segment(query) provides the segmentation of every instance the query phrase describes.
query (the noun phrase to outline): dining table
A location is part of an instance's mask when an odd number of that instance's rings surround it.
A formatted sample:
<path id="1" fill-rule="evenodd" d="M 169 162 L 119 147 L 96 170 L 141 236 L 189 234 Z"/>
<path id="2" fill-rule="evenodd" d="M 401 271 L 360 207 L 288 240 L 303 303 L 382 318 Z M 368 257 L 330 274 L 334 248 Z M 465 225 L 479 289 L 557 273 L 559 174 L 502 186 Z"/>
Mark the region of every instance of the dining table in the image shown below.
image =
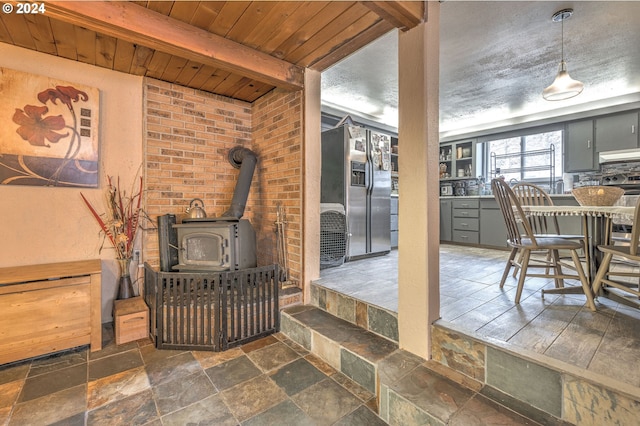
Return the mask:
<path id="1" fill-rule="evenodd" d="M 585 206 L 547 205 L 543 206 L 533 205 L 522 205 L 522 210 L 525 215 L 541 216 L 580 216 L 582 220 L 582 228 L 587 246 L 589 263 L 585 271 L 591 285 L 602 259 L 602 257 L 597 247 L 600 245 L 610 244 L 611 242 L 613 224 L 628 225 L 633 225 L 633 221 L 635 206 Z"/>

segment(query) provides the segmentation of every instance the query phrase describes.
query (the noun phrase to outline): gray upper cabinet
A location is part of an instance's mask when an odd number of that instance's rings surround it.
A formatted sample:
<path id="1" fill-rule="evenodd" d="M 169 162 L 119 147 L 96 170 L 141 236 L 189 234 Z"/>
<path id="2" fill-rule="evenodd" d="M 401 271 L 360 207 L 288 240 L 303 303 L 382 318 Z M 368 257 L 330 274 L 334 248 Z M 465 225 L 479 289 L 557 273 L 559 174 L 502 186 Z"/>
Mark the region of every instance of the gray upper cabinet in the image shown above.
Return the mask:
<path id="1" fill-rule="evenodd" d="M 600 152 L 605 151 L 634 148 L 638 148 L 638 112 L 632 112 L 630 113 L 618 114 L 595 119 L 595 128 L 596 154 Z M 598 158 L 596 155 L 596 164 Z"/>
<path id="2" fill-rule="evenodd" d="M 597 168 L 597 162 L 594 162 L 594 124 L 592 119 L 568 123 L 566 128 L 565 151 L 565 171 L 570 172 L 589 171 Z"/>
<path id="3" fill-rule="evenodd" d="M 604 151 L 637 148 L 639 143 L 638 136 L 638 124 L 639 116 L 637 111 L 606 116 L 590 119 L 567 123 L 565 143 L 565 172 L 574 172 L 599 170 L 598 154 Z"/>

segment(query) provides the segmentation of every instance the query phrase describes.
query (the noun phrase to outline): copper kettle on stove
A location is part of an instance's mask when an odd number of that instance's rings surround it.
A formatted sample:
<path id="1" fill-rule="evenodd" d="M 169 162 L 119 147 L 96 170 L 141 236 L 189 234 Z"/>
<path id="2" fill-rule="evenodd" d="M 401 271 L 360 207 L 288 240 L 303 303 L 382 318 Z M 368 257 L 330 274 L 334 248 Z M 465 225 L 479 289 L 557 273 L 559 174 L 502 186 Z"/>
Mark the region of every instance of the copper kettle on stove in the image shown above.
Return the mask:
<path id="1" fill-rule="evenodd" d="M 195 198 L 191 200 L 189 207 L 185 210 L 189 218 L 196 219 L 206 218 L 207 216 L 206 212 L 204 209 L 204 204 L 202 200 L 198 198 Z"/>

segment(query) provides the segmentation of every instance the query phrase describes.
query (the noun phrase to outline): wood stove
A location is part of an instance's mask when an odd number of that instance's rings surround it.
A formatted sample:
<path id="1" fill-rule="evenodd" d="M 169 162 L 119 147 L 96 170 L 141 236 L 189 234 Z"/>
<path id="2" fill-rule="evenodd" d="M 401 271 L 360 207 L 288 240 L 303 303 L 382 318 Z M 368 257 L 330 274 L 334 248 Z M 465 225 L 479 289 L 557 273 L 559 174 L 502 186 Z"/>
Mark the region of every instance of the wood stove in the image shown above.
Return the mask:
<path id="1" fill-rule="evenodd" d="M 232 221 L 225 221 L 201 219 L 186 219 L 180 224 L 172 225 L 177 232 L 178 252 L 178 263 L 172 266 L 172 270 L 184 272 L 207 271 L 232 271 L 256 267 L 256 239 L 254 230 L 248 220 L 244 219 Z"/>

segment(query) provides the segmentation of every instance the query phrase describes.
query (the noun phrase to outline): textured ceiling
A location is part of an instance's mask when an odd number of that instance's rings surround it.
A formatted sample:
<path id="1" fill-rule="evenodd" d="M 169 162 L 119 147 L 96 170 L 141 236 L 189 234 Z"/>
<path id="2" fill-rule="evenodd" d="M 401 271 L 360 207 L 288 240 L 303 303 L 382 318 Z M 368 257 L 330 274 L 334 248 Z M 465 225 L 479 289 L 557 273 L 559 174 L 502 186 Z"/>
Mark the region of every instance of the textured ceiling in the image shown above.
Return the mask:
<path id="1" fill-rule="evenodd" d="M 447 136 L 607 106 L 640 99 L 640 2 L 579 1 L 569 2 L 521 2 L 448 1 L 441 4 L 440 39 L 440 136 Z M 395 30 L 322 73 L 322 104 L 342 109 L 391 126 L 397 126 L 397 34 Z M 561 24 L 550 21 L 553 13 L 565 7 L 574 8 L 574 15 L 564 23 L 564 51 L 570 75 L 586 84 L 583 93 L 570 100 L 551 102 L 542 99 L 540 92 L 553 81 L 561 56 Z"/>

